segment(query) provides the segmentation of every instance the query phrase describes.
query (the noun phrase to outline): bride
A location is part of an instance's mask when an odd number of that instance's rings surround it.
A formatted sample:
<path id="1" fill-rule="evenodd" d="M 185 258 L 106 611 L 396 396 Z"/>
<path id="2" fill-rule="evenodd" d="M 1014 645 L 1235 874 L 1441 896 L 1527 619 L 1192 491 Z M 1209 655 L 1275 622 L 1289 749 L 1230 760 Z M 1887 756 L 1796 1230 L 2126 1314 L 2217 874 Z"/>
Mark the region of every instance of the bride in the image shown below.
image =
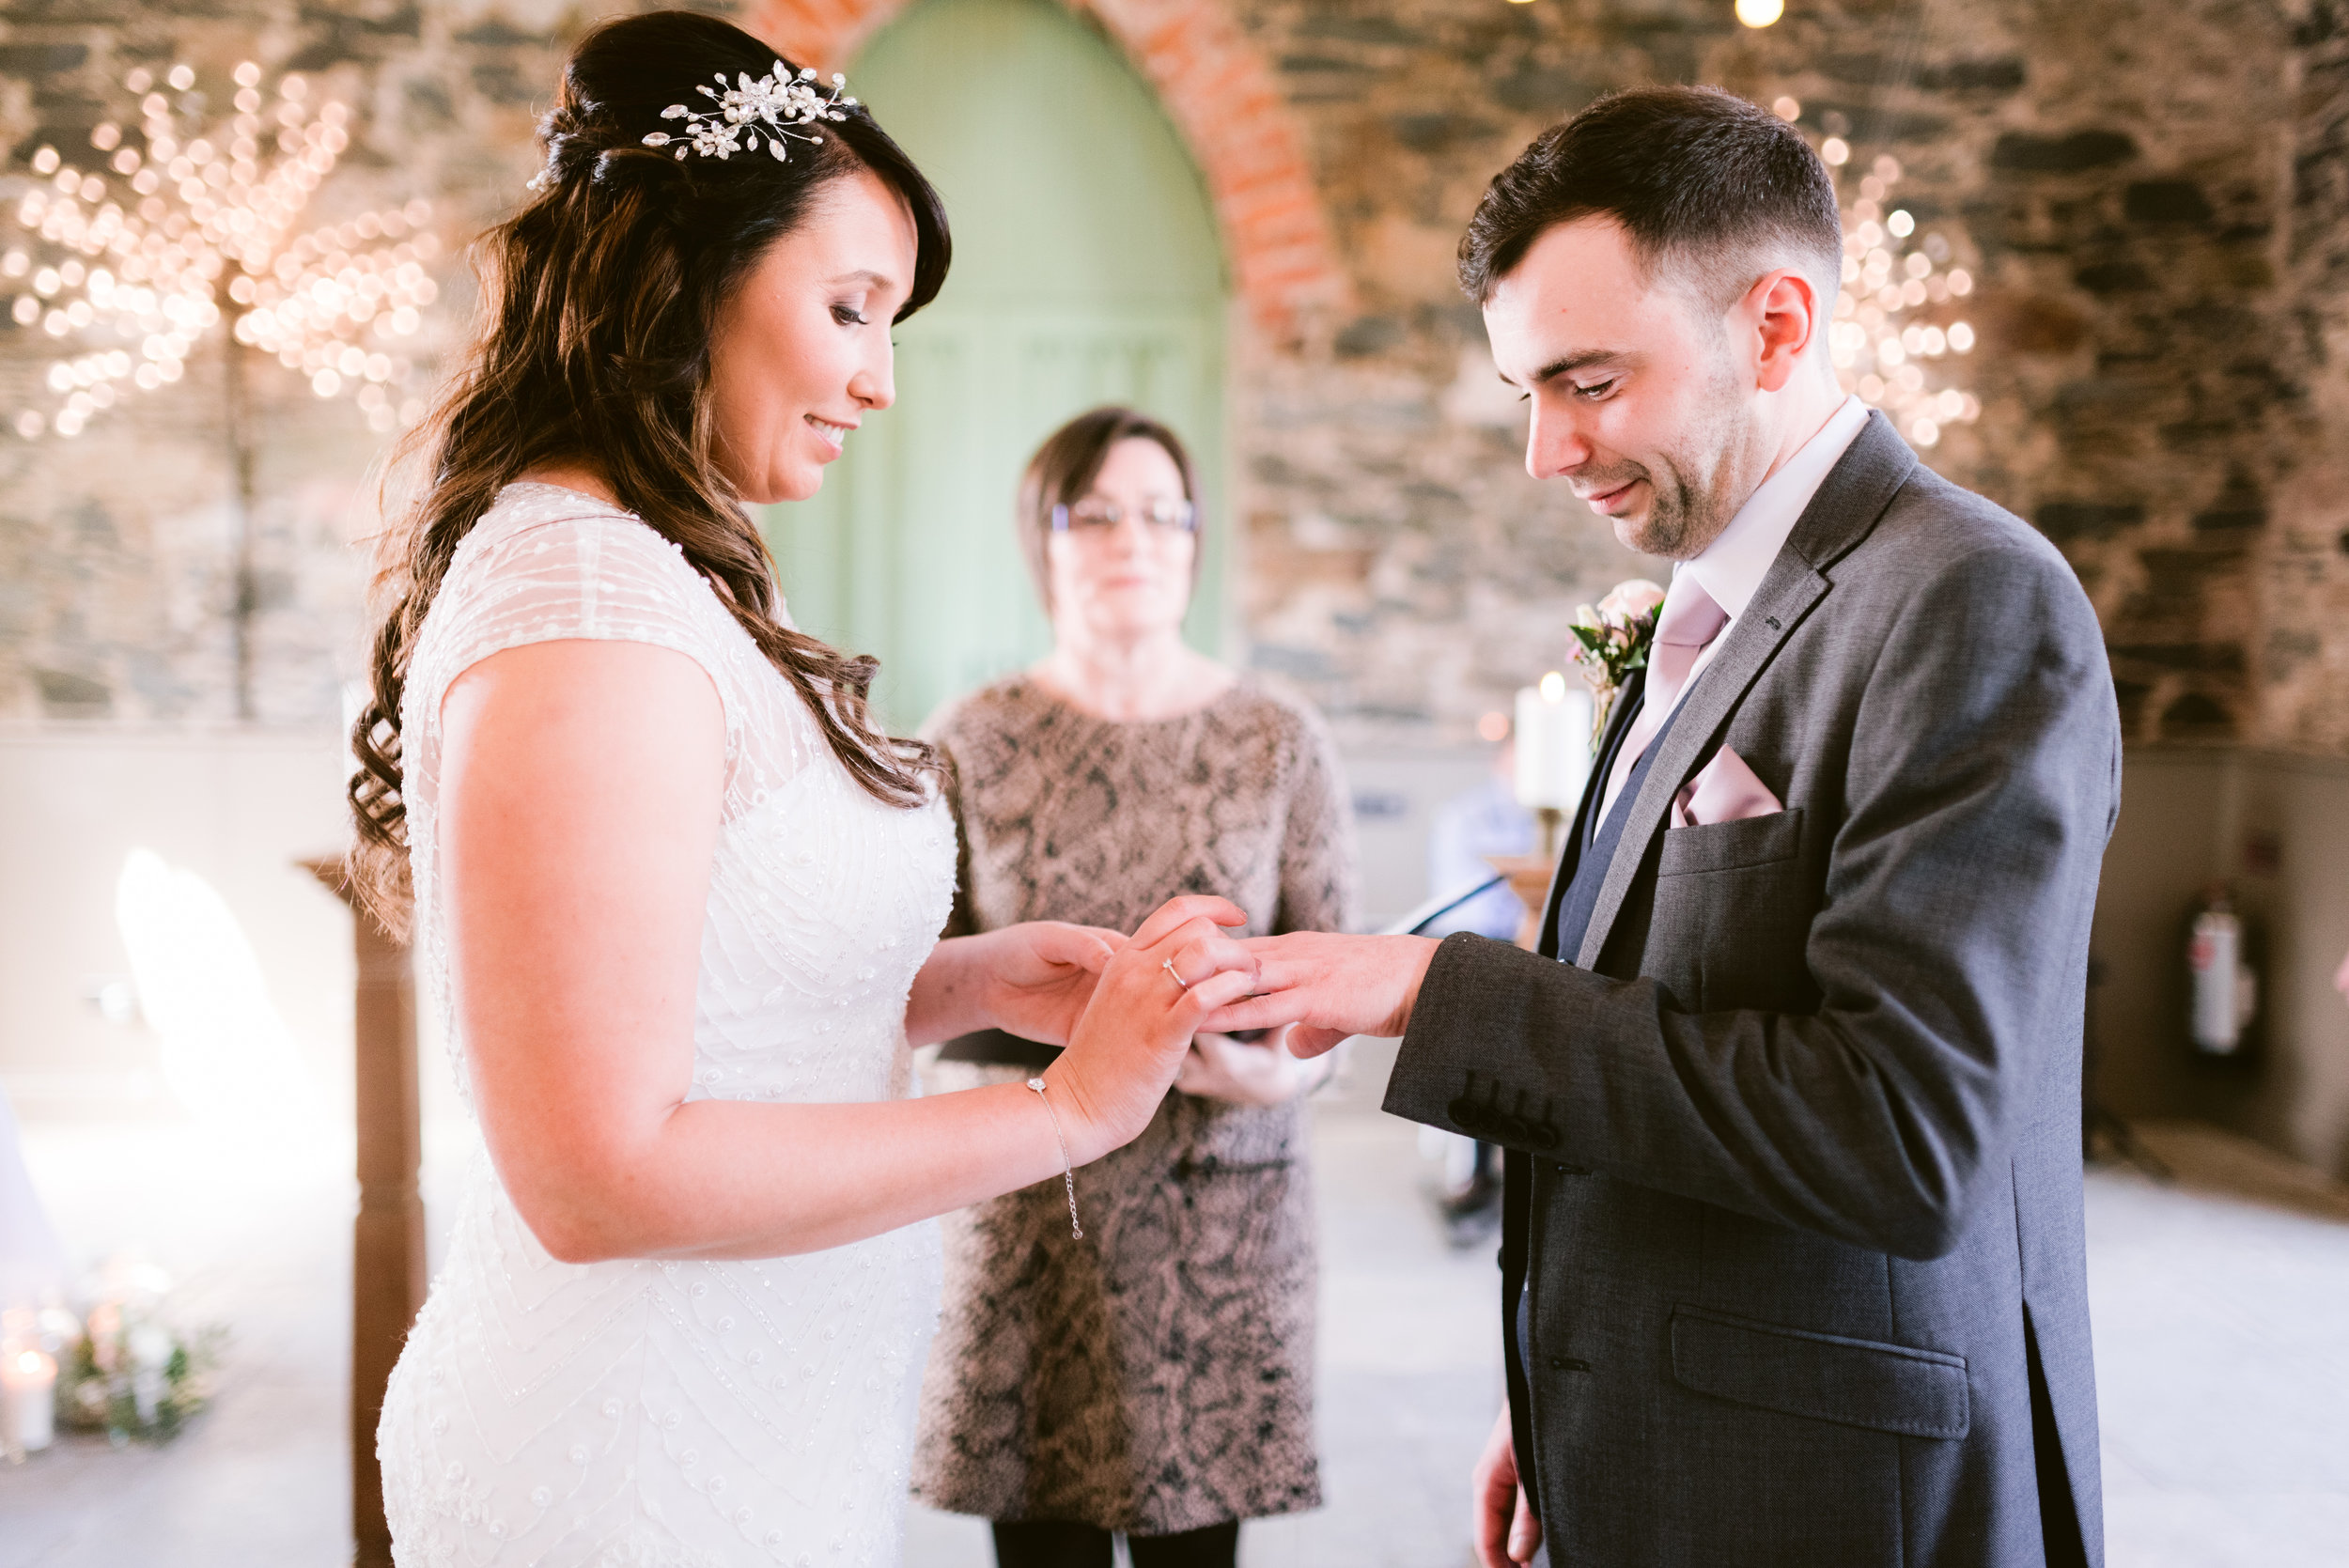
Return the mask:
<path id="1" fill-rule="evenodd" d="M 1066 1173 L 1136 1137 L 1164 1095 L 1203 1017 L 1247 991 L 1253 964 L 1220 929 L 1244 918 L 1221 899 L 1174 899 L 1132 936 L 1039 923 L 941 943 L 957 854 L 927 748 L 877 733 L 863 698 L 873 670 L 791 628 L 745 504 L 808 498 L 861 418 L 893 400 L 890 327 L 936 295 L 949 256 L 939 197 L 866 112 L 721 21 L 673 11 L 614 22 L 578 45 L 543 129 L 548 162 L 529 203 L 488 238 L 483 318 L 471 362 L 427 432 L 424 493 L 387 543 L 392 606 L 374 641 L 372 703 L 356 728 L 357 874 L 382 913 L 412 927 L 483 1137 L 441 1271 L 389 1386 L 378 1438 L 387 1511 L 400 1564 L 883 1564 L 895 1561 L 915 1401 L 940 1287 L 932 1216 L 1041 1181 L 1068 1182 L 1073 1224 L 1084 1193 Z M 1038 1080 L 908 1099 L 910 1047 L 992 1026 L 1070 1048 Z"/>

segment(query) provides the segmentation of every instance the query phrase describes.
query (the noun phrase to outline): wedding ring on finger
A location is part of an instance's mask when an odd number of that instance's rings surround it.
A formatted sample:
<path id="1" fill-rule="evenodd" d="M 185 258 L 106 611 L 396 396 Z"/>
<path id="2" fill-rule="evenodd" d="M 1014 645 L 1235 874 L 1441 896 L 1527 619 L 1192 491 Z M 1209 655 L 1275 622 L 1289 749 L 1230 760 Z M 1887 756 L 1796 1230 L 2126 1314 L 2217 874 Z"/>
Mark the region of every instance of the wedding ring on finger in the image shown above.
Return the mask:
<path id="1" fill-rule="evenodd" d="M 1162 967 L 1178 986 L 1187 993 L 1191 984 L 1186 981 L 1175 969 L 1170 957 L 1162 961 Z"/>

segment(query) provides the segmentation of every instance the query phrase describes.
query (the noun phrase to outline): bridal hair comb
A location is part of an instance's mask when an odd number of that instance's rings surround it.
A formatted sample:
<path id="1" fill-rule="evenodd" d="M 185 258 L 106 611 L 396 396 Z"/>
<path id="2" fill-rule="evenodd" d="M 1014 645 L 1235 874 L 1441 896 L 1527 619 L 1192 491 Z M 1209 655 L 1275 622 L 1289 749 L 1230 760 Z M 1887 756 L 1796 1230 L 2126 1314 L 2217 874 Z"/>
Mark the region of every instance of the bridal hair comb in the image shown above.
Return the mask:
<path id="1" fill-rule="evenodd" d="M 739 73 L 736 85 L 729 87 L 723 70 L 714 74 L 717 89 L 704 84 L 696 89 L 715 105 L 708 111 L 695 110 L 681 102 L 663 109 L 661 118 L 686 120 L 689 129 L 677 136 L 661 131 L 644 136 L 643 145 L 653 147 L 677 147 L 675 157 L 682 161 L 690 152 L 724 160 L 746 147 L 755 152 L 764 144 L 775 161 L 786 161 L 786 139 L 820 142 L 822 137 L 794 128 L 847 119 L 844 108 L 857 106 L 857 99 L 842 96 L 846 78 L 837 72 L 831 77 L 829 97 L 817 84 L 814 69 L 801 69 L 795 77 L 779 58 L 770 75 L 754 80 Z"/>

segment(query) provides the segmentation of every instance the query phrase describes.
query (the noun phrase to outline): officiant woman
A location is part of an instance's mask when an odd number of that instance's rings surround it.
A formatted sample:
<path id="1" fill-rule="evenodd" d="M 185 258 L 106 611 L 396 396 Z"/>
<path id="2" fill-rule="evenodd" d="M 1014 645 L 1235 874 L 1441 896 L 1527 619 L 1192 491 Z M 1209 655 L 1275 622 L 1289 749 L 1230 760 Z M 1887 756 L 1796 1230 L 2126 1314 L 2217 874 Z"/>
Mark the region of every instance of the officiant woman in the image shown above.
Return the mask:
<path id="1" fill-rule="evenodd" d="M 1112 1533 L 1126 1535 L 1136 1566 L 1233 1564 L 1239 1521 L 1311 1509 L 1320 1502 L 1311 1411 L 1315 1268 L 1303 1098 L 1324 1075 L 1287 1054 L 1284 1031 L 1248 1040 L 1203 1034 L 1146 1133 L 1081 1173 L 1081 1239 L 1059 1183 L 1038 1184 L 947 1219 L 945 1315 L 930 1359 L 914 1467 L 915 1494 L 932 1507 L 989 1518 L 1003 1568 L 1110 1568 Z M 1351 822 L 1332 743 L 1306 706 L 1188 647 L 1179 630 L 1200 571 L 1202 520 L 1192 466 L 1175 432 L 1134 411 L 1103 407 L 1076 418 L 1046 440 L 1028 465 L 1019 502 L 1019 540 L 1054 629 L 1054 648 L 1038 665 L 965 697 L 935 719 L 928 737 L 951 757 L 962 855 L 951 934 L 1044 917 L 1128 930 L 1172 893 L 1215 893 L 1249 911 L 1250 933 L 1346 929 L 1356 883 Z M 931 1070 L 936 1088 L 1023 1078 L 1058 1052 L 999 1032 L 953 1041 Z"/>

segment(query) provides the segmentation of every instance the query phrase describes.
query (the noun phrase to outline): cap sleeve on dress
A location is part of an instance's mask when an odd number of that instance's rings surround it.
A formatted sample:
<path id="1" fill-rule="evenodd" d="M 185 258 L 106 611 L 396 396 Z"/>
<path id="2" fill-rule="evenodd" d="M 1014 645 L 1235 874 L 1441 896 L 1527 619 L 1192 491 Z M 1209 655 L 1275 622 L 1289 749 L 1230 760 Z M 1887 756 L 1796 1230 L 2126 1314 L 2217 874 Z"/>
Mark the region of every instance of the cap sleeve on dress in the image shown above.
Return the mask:
<path id="1" fill-rule="evenodd" d="M 724 713 L 729 773 L 740 750 L 742 691 L 735 661 L 741 631 L 677 547 L 628 513 L 592 510 L 498 527 L 493 512 L 461 546 L 430 612 L 404 701 L 408 715 L 437 731 L 440 706 L 455 678 L 480 660 L 509 648 L 548 641 L 584 640 L 640 643 L 681 652 L 704 667 L 719 694 Z"/>

